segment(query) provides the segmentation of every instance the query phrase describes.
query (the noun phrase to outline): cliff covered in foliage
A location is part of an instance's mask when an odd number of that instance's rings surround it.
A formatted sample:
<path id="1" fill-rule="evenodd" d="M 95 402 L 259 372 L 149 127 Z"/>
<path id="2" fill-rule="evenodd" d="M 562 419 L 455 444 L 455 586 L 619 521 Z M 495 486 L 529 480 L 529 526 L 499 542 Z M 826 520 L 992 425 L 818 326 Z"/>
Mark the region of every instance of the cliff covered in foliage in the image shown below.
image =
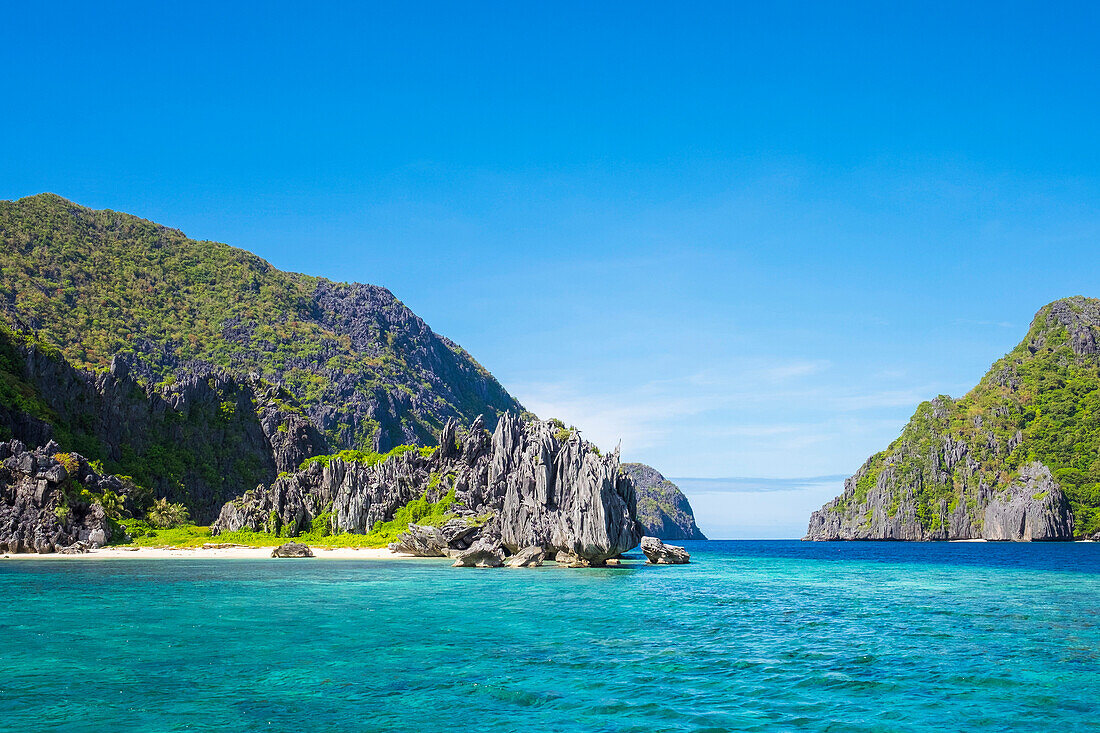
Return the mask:
<path id="1" fill-rule="evenodd" d="M 874 455 L 846 482 L 843 494 L 812 515 L 806 539 L 889 539 L 922 540 L 981 538 L 1003 540 L 1050 540 L 1097 537 L 1100 528 L 1100 300 L 1076 297 L 1053 302 L 1038 311 L 1024 340 L 991 368 L 974 389 L 958 400 L 943 396 L 921 404 L 900 435 L 886 450 Z"/>
<path id="2" fill-rule="evenodd" d="M 0 201 L 0 317 L 10 325 L 33 333 L 75 367 L 102 374 L 120 354 L 131 376 L 142 385 L 170 385 L 184 374 L 219 369 L 233 375 L 249 375 L 282 386 L 297 400 L 305 414 L 334 448 L 365 447 L 383 451 L 403 443 L 427 444 L 449 418 L 469 425 L 480 414 L 491 428 L 503 411 L 523 409 L 465 350 L 435 333 L 386 289 L 370 285 L 333 283 L 322 278 L 280 271 L 255 255 L 220 243 L 190 240 L 180 232 L 128 214 L 88 209 L 49 193 L 13 201 Z"/>
<path id="3" fill-rule="evenodd" d="M 157 495 L 185 505 L 198 522 L 210 521 L 225 501 L 260 483 L 272 481 L 279 472 L 294 470 L 305 458 L 327 451 L 326 442 L 288 392 L 253 375 L 234 375 L 219 368 L 196 366 L 179 372 L 175 380 L 154 387 L 134 380 L 124 356 L 115 356 L 106 371 L 97 374 L 76 369 L 55 349 L 23 333 L 13 332 L 0 324 L 0 439 L 15 438 L 35 447 L 56 439 L 61 448 L 100 462 L 108 472 L 125 475 Z"/>
<path id="4" fill-rule="evenodd" d="M 689 501 L 676 484 L 667 479 L 655 469 L 645 464 L 637 463 L 623 463 L 622 468 L 634 483 L 638 498 L 638 519 L 646 535 L 665 540 L 705 540 L 706 538 L 696 524 L 692 508 Z"/>

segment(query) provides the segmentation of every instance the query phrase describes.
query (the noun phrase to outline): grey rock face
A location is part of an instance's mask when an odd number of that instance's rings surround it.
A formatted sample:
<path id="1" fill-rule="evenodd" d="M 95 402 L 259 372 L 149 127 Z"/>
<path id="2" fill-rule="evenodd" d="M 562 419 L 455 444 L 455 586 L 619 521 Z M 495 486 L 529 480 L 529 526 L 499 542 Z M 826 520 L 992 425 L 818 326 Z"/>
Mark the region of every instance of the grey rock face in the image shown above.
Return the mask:
<path id="1" fill-rule="evenodd" d="M 1019 541 L 1038 540 L 1069 540 L 1073 538 L 1073 520 L 1065 494 L 1043 464 L 1035 462 L 1020 469 L 1016 479 L 1005 488 L 996 490 L 981 483 L 968 502 L 943 498 L 936 502 L 921 522 L 917 490 L 920 481 L 945 483 L 951 480 L 946 471 L 956 462 L 968 460 L 966 445 L 948 439 L 935 459 L 931 473 L 902 481 L 891 465 L 886 466 L 860 500 L 858 487 L 870 469 L 871 460 L 846 481 L 843 493 L 812 514 L 805 539 L 821 541 L 838 540 L 888 540 L 921 541 L 976 539 Z"/>
<path id="2" fill-rule="evenodd" d="M 601 559 L 597 558 L 593 559 L 581 557 L 569 551 L 560 551 L 555 554 L 554 559 L 555 563 L 561 566 L 572 568 L 579 568 L 604 567 L 611 558 L 605 559 Z"/>
<path id="3" fill-rule="evenodd" d="M 353 428 L 369 420 L 379 425 L 373 447 L 381 452 L 401 444 L 428 444 L 436 437 L 428 427 L 452 420 L 469 424 L 481 413 L 493 428 L 498 415 L 506 411 L 522 411 L 522 406 L 460 346 L 435 332 L 386 288 L 363 284 L 338 284 L 319 279 L 313 297 L 321 325 L 348 342 L 351 354 L 381 357 L 392 351 L 402 368 L 379 369 L 377 373 L 335 372 L 326 365 L 332 354 L 323 352 L 315 359 L 288 365 L 321 374 L 331 381 L 318 403 L 306 405 L 306 412 L 321 429 L 335 436 L 334 444 L 349 448 L 357 443 Z M 361 385 L 370 380 L 378 385 L 368 390 Z"/>
<path id="4" fill-rule="evenodd" d="M 649 465 L 638 463 L 623 463 L 622 468 L 634 482 L 637 494 L 638 519 L 644 534 L 666 540 L 705 540 L 706 538 L 696 524 L 693 511 L 687 498 L 678 487 Z"/>
<path id="5" fill-rule="evenodd" d="M 422 496 L 436 502 L 452 489 L 455 493 L 454 519 L 441 528 L 449 549 L 470 548 L 476 537 L 499 536 L 499 543 L 510 553 L 535 545 L 552 554 L 564 550 L 588 562 L 601 562 L 635 546 L 641 535 L 636 519 L 636 497 L 631 479 L 620 472 L 617 453 L 604 456 L 576 434 L 560 441 L 551 424 L 537 421 L 526 423 L 510 413 L 500 419 L 491 437 L 478 421 L 458 440 L 456 422 L 443 427 L 441 447 L 427 457 L 413 450 L 371 467 L 334 459 L 323 471 L 317 466 L 276 480 L 271 486 L 258 488 L 225 505 L 213 527 L 214 532 L 246 528 L 257 530 L 271 524 L 271 516 L 279 517 L 280 530 L 292 536 L 307 530 L 314 518 L 330 508 L 333 531 L 365 533 L 377 522 L 391 519 L 397 509 Z"/>
<path id="6" fill-rule="evenodd" d="M 660 539 L 653 537 L 642 537 L 640 547 L 649 564 L 686 564 L 690 562 L 690 554 L 683 547 L 663 544 Z"/>
<path id="7" fill-rule="evenodd" d="M 1073 537 L 1073 520 L 1068 502 L 1046 466 L 1036 461 L 1022 468 L 1017 478 L 1006 490 L 994 494 L 985 508 L 982 535 L 987 540 L 1020 541 L 1061 540 Z"/>
<path id="8" fill-rule="evenodd" d="M 102 447 L 104 460 L 121 461 L 124 454 L 137 456 L 142 467 L 162 464 L 156 456 L 169 452 L 184 464 L 181 476 L 152 476 L 149 487 L 157 495 L 186 504 L 197 523 L 210 522 L 225 501 L 242 493 L 243 486 L 272 481 L 279 472 L 295 470 L 309 456 L 329 452 L 322 435 L 299 409 L 290 393 L 253 375 L 235 375 L 227 371 L 203 365 L 181 365 L 174 383 L 153 389 L 138 383 L 127 360 L 116 355 L 108 372 L 93 374 L 78 370 L 57 355 L 20 342 L 9 344 L 22 361 L 17 366 L 21 378 L 37 392 L 56 418 L 52 424 L 26 414 L 11 406 L 0 406 L 0 425 L 25 442 L 42 445 L 55 434 L 55 428 Z"/>
<path id="9" fill-rule="evenodd" d="M 1095 306 L 1096 301 L 1078 296 L 1055 301 L 1048 306 L 1048 317 L 1050 322 L 1057 323 L 1064 327 L 1068 336 L 1071 349 L 1078 356 L 1100 354 L 1097 342 L 1096 334 L 1100 329 L 1100 312 Z M 1027 346 L 1033 354 L 1050 346 L 1048 340 L 1051 329 L 1038 332 Z"/>
<path id="10" fill-rule="evenodd" d="M 55 442 L 29 452 L 18 439 L 0 445 L 0 551 L 19 553 L 81 552 L 107 544 L 112 530 L 102 505 L 81 499 L 83 489 L 100 496 L 107 491 L 121 498 L 121 511 L 135 510 L 131 502 L 135 487 L 115 476 L 98 474 L 83 457 L 77 454 L 61 454 Z"/>
<path id="11" fill-rule="evenodd" d="M 507 567 L 533 567 L 542 566 L 545 557 L 545 553 L 540 546 L 530 546 L 520 550 L 506 561 Z"/>
<path id="12" fill-rule="evenodd" d="M 293 542 L 289 542 L 273 549 L 271 557 L 276 558 L 310 558 L 314 557 L 312 550 L 307 545 Z"/>

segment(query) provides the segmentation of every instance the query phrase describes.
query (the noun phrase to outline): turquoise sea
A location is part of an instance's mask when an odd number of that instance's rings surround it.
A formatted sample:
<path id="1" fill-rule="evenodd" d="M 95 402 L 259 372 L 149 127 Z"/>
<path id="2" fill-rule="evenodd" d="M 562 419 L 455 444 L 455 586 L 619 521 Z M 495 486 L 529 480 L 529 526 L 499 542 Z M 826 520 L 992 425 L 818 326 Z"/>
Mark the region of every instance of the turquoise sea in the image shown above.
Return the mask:
<path id="1" fill-rule="evenodd" d="M 13 559 L 0 561 L 0 728 L 5 730 L 130 731 L 207 730 L 286 731 L 1003 731 L 1100 730 L 1100 544 L 861 544 L 739 541 L 690 543 L 694 564 L 680 567 L 631 566 L 620 569 L 455 569 L 435 560 Z"/>

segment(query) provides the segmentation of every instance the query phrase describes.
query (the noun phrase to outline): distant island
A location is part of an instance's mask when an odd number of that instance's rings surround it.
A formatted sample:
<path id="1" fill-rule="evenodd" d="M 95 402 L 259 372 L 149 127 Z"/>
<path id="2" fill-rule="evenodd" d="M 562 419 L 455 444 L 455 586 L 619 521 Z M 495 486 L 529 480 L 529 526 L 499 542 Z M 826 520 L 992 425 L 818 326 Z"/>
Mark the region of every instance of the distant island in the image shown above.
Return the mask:
<path id="1" fill-rule="evenodd" d="M 676 484 L 666 478 L 653 467 L 639 463 L 623 463 L 622 468 L 633 481 L 638 493 L 638 519 L 647 535 L 668 540 L 705 540 L 706 538 L 696 524 L 693 511 L 687 498 Z"/>
<path id="2" fill-rule="evenodd" d="M 486 563 L 532 549 L 572 565 L 598 565 L 638 545 L 644 533 L 663 538 L 699 536 L 688 502 L 674 487 L 631 478 L 637 464 L 620 465 L 617 453 L 603 454 L 571 427 L 532 415 L 461 347 L 436 333 L 384 288 L 284 272 L 248 252 L 213 242 L 191 240 L 178 231 L 126 214 L 88 209 L 52 193 L 0 204 L 0 460 L 0 548 L 10 552 L 78 551 L 111 543 L 195 546 L 212 543 L 274 544 L 291 537 L 329 544 L 397 548 L 413 554 L 448 555 L 480 549 Z"/>
<path id="3" fill-rule="evenodd" d="M 957 400 L 943 395 L 921 404 L 898 438 L 885 450 L 875 454 L 845 483 L 844 492 L 811 516 L 806 540 L 952 540 L 975 539 L 1014 541 L 1100 539 L 1100 300 L 1074 296 L 1051 303 L 1038 311 L 1024 340 L 991 368 L 972 391 Z"/>

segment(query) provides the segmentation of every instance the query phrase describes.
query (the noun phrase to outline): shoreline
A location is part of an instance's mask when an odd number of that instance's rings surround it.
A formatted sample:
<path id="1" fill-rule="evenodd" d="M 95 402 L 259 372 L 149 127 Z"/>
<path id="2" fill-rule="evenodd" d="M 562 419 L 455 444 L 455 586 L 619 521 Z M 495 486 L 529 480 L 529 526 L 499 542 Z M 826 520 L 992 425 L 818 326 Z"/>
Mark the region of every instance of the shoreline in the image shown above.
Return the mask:
<path id="1" fill-rule="evenodd" d="M 181 558 L 185 559 L 208 558 L 235 559 L 299 559 L 295 558 L 271 558 L 273 547 L 239 547 L 219 548 L 143 547 L 111 546 L 90 550 L 85 553 L 73 554 L 51 553 L 4 553 L 0 558 L 13 560 L 30 559 L 59 559 L 66 560 L 127 558 L 148 559 Z M 310 546 L 316 559 L 340 560 L 345 559 L 374 560 L 405 559 L 419 559 L 412 555 L 396 553 L 386 548 L 319 547 Z"/>

